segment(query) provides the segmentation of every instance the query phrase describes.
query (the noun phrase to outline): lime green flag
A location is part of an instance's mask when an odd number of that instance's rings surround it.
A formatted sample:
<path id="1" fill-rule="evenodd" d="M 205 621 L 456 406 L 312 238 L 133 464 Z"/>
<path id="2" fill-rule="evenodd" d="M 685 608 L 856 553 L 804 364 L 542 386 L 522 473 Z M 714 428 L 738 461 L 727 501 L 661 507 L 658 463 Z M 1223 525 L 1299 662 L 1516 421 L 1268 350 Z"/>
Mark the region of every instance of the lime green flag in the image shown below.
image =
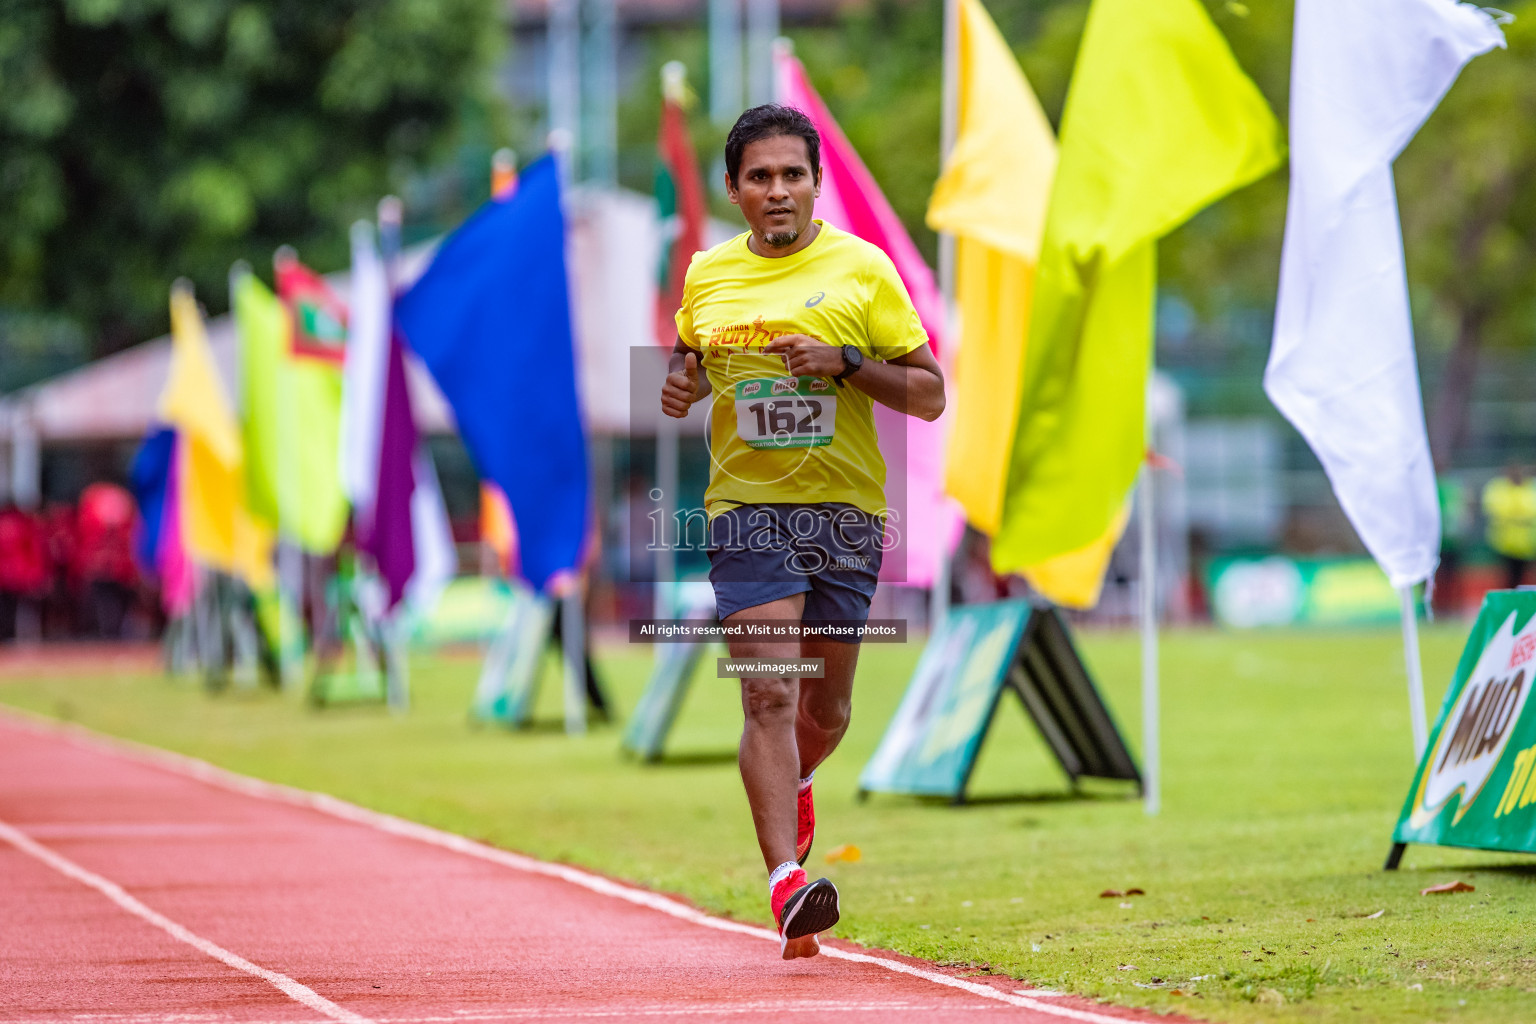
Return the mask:
<path id="1" fill-rule="evenodd" d="M 249 271 L 235 278 L 233 308 L 239 336 L 247 496 L 254 514 L 311 553 L 328 554 L 336 549 L 346 526 L 348 505 L 341 488 L 338 453 L 341 401 L 341 371 L 336 361 L 293 354 L 293 318 L 288 308 Z"/>
<path id="2" fill-rule="evenodd" d="M 1063 555 L 1090 553 L 1101 575 L 1124 519 L 1123 510 L 1145 452 L 1145 399 L 1153 333 L 1156 241 L 1207 204 L 1277 168 L 1282 154 L 1278 123 L 1198 0 L 1093 0 L 1062 119 L 1059 165 L 1051 193 L 1025 353 L 1019 416 L 1011 453 L 1001 527 L 992 546 L 994 567 L 1015 572 Z"/>

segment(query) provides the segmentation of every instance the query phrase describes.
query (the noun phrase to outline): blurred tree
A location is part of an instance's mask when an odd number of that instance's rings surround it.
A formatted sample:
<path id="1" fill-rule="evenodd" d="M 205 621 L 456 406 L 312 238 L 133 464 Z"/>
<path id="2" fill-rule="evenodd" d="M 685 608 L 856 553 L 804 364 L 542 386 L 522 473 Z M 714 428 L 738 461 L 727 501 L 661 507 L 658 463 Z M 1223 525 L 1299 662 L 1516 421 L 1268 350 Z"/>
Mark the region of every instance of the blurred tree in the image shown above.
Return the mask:
<path id="1" fill-rule="evenodd" d="M 1205 322 L 1229 333 L 1233 311 L 1258 308 L 1272 315 L 1277 289 L 1288 185 L 1287 173 L 1283 168 L 1207 208 L 1164 240 L 1159 248 L 1159 284 L 1189 304 Z M 1217 26 L 1223 31 L 1238 61 L 1260 89 L 1282 126 L 1287 122 L 1293 4 L 1287 0 L 1246 4 L 1222 0 L 1206 4 Z M 1267 352 L 1268 331 L 1259 339 Z"/>
<path id="2" fill-rule="evenodd" d="M 52 375 L 64 372 L 86 361 L 89 356 L 89 347 L 80 325 L 66 318 L 32 313 L 0 312 L 0 394 L 6 393 Z"/>
<path id="3" fill-rule="evenodd" d="M 1466 439 L 1469 411 L 1481 355 L 1485 348 L 1530 348 L 1536 331 L 1536 1 L 1504 5 L 1516 18 L 1504 27 L 1509 50 L 1495 50 L 1472 61 L 1396 165 L 1409 278 L 1420 334 L 1448 350 L 1431 395 L 1428 426 L 1437 468 L 1448 468 Z"/>
<path id="4" fill-rule="evenodd" d="M 73 319 L 84 327 L 98 356 L 164 328 L 168 282 L 180 273 L 192 277 L 205 300 L 223 301 L 229 264 L 243 257 L 259 263 L 279 244 L 294 244 L 311 263 L 331 267 L 345 263 L 348 222 L 371 213 L 377 198 L 444 153 L 462 116 L 491 103 L 491 69 L 506 36 L 495 0 L 8 0 L 0 33 L 0 306 Z"/>

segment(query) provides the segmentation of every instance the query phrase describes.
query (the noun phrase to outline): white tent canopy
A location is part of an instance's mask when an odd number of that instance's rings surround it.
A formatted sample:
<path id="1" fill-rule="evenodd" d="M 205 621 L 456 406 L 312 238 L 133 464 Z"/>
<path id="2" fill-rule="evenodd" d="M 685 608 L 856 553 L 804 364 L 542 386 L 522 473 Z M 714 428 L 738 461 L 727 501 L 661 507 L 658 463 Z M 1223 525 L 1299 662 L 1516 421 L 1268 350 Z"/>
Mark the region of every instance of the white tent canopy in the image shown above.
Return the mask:
<path id="1" fill-rule="evenodd" d="M 166 334 L 0 398 L 0 425 L 13 440 L 19 429 L 31 433 L 41 444 L 133 439 L 144 437 L 157 421 L 156 406 L 168 375 L 172 338 Z M 209 319 L 206 329 L 214 358 L 232 400 L 238 401 L 238 374 L 235 327 L 232 317 L 228 314 Z M 453 431 L 449 409 L 431 380 L 418 369 L 410 381 L 419 420 L 429 432 Z M 403 261 L 406 278 L 412 279 L 428 264 L 433 246 L 425 246 L 408 253 Z M 341 295 L 346 295 L 347 273 L 327 275 L 327 282 Z"/>

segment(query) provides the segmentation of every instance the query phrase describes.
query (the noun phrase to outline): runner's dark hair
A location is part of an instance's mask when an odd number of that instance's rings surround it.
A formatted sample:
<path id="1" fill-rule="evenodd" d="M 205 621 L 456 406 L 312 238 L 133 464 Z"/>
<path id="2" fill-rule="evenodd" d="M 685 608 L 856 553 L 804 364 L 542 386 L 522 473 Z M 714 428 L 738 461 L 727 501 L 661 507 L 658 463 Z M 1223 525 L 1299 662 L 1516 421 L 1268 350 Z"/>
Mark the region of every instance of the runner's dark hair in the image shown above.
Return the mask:
<path id="1" fill-rule="evenodd" d="M 805 140 L 813 176 L 820 173 L 820 143 L 819 133 L 809 118 L 800 110 L 778 104 L 770 103 L 750 108 L 742 113 L 729 132 L 725 145 L 725 159 L 727 171 L 733 185 L 739 184 L 739 172 L 744 149 L 750 143 L 776 136 L 798 136 Z"/>

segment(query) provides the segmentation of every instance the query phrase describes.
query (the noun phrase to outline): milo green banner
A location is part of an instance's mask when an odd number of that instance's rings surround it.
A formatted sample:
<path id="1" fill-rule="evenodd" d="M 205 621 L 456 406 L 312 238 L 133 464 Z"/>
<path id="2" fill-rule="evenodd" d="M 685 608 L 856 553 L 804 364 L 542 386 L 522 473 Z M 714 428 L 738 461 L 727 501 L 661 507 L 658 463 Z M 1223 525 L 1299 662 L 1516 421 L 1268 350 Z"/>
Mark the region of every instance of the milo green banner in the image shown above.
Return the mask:
<path id="1" fill-rule="evenodd" d="M 1386 866 L 1396 868 L 1404 843 L 1417 843 L 1536 853 L 1536 709 L 1527 714 L 1536 662 L 1536 590 L 1492 592 L 1485 597 L 1394 833 L 1394 848 Z"/>
<path id="2" fill-rule="evenodd" d="M 1273 555 L 1261 558 L 1240 557 L 1215 559 L 1210 563 L 1208 581 L 1213 615 L 1221 625 L 1241 628 L 1282 627 L 1297 625 L 1348 626 L 1396 623 L 1400 614 L 1400 598 L 1380 568 L 1370 558 L 1297 558 Z"/>

